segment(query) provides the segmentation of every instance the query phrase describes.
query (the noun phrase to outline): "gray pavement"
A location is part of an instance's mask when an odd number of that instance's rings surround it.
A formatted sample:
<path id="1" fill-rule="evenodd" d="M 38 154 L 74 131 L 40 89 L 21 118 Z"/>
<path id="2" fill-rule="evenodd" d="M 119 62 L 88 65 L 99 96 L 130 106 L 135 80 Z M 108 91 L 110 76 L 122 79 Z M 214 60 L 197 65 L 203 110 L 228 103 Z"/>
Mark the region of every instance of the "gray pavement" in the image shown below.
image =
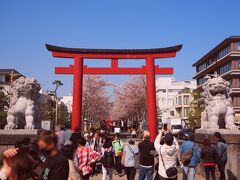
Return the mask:
<path id="1" fill-rule="evenodd" d="M 121 177 L 120 177 L 117 175 L 113 175 L 113 180 L 123 180 L 127 179 L 126 175 L 125 175 Z M 100 174 L 99 174 L 96 176 L 90 177 L 91 180 L 100 180 L 102 179 L 102 175 Z M 197 174 L 195 177 L 195 180 L 204 180 L 205 178 Z M 127 142 L 131 139 L 130 137 L 128 138 L 129 137 L 122 139 L 123 143 L 125 144 L 129 143 Z M 179 169 L 178 180 L 182 180 L 182 172 L 180 168 Z M 138 178 L 138 169 L 136 175 L 135 180 L 139 179 Z M 180 145 L 182 143 L 183 143 L 184 140 L 178 140 Z M 136 144 L 140 142 L 138 139 L 134 139 L 136 143 Z M 124 162 L 124 158 L 123 156 L 122 163 Z M 152 177 L 155 177 L 155 173 L 157 172 L 154 172 L 154 176 Z"/>
<path id="2" fill-rule="evenodd" d="M 121 177 L 114 175 L 113 178 L 113 180 L 123 180 L 127 179 L 126 175 Z M 92 180 L 101 180 L 102 176 L 100 173 L 99 175 L 92 177 L 89 178 Z M 205 180 L 205 178 L 199 175 L 196 175 L 195 178 L 195 180 Z M 178 178 L 178 180 L 182 180 L 182 173 L 183 172 L 179 171 Z M 135 178 L 135 180 L 139 179 L 138 178 L 138 170 Z M 155 178 L 155 174 L 154 172 L 154 176 Z"/>

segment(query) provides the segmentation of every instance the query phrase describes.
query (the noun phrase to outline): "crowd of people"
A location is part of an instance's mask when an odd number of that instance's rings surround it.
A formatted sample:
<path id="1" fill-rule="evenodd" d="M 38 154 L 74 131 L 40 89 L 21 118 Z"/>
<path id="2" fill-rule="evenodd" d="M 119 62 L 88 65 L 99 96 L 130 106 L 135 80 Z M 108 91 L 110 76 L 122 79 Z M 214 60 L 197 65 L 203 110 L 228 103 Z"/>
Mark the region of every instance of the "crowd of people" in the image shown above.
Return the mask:
<path id="1" fill-rule="evenodd" d="M 187 140 L 180 145 L 169 129 L 164 127 L 153 142 L 150 141 L 151 132 L 143 131 L 143 140 L 136 145 L 134 139 L 129 139 L 127 143 L 123 143 L 118 133 L 113 137 L 104 135 L 97 131 L 92 131 L 83 135 L 76 129 L 73 131 L 66 127 L 56 133 L 52 131 L 42 131 L 36 140 L 31 140 L 27 138 L 19 142 L 17 142 L 15 148 L 3 151 L 3 164 L 0 173 L 0 179 L 15 180 L 37 179 L 44 180 L 87 180 L 96 175 L 101 175 L 102 180 L 113 179 L 113 174 L 128 180 L 135 180 L 133 179 L 143 180 L 147 178 L 147 180 L 174 180 L 178 179 L 180 166 L 182 168 L 183 180 L 195 180 L 196 168 L 201 161 L 204 168 L 206 180 L 210 179 L 215 180 L 215 167 L 218 166 L 221 180 L 225 180 L 225 167 L 227 160 L 227 143 L 217 131 L 214 135 L 218 144 L 213 148 L 209 139 L 205 139 L 202 148 L 194 141 L 194 134 L 190 134 Z M 137 178 L 136 175 L 137 168 L 139 172 Z"/>

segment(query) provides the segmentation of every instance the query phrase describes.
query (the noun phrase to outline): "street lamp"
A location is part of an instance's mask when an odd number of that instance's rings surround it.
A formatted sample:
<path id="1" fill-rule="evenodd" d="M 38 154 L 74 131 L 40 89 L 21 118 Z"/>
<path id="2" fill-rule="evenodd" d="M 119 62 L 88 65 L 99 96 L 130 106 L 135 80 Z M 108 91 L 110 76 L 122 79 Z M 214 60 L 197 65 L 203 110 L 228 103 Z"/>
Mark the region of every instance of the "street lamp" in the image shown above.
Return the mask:
<path id="1" fill-rule="evenodd" d="M 54 89 L 55 97 L 55 114 L 56 112 L 55 117 L 55 128 L 58 122 L 58 102 L 57 91 L 59 87 L 63 85 L 63 84 L 60 80 L 56 80 L 52 83 L 55 85 L 55 91 Z"/>

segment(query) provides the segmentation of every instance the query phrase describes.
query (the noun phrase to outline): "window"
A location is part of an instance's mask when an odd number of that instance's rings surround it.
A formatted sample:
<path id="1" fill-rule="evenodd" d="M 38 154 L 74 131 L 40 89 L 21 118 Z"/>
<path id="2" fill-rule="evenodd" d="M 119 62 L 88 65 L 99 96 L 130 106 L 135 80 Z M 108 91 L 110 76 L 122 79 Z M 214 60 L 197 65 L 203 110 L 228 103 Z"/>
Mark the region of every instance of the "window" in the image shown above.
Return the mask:
<path id="1" fill-rule="evenodd" d="M 182 96 L 179 96 L 178 99 L 178 105 L 182 105 Z"/>
<path id="2" fill-rule="evenodd" d="M 198 67 L 198 72 L 200 72 L 204 70 L 205 68 L 206 70 L 206 63 L 203 64 Z"/>
<path id="3" fill-rule="evenodd" d="M 165 93 L 166 91 L 166 89 L 158 89 L 157 92 L 160 92 Z"/>
<path id="4" fill-rule="evenodd" d="M 183 101 L 184 105 L 189 105 L 190 103 L 189 96 L 188 95 L 184 95 L 183 97 Z"/>
<path id="5" fill-rule="evenodd" d="M 240 51 L 240 42 L 235 43 L 237 44 L 237 51 Z"/>
<path id="6" fill-rule="evenodd" d="M 240 69 L 240 60 L 237 60 L 237 68 Z"/>
<path id="7" fill-rule="evenodd" d="M 11 77 L 9 76 L 5 76 L 5 82 L 6 82 L 10 83 L 11 79 Z"/>
<path id="8" fill-rule="evenodd" d="M 182 125 L 172 125 L 171 128 L 174 129 L 180 129 L 181 130 L 183 128 Z"/>
<path id="9" fill-rule="evenodd" d="M 206 82 L 206 80 L 203 76 L 203 78 L 201 78 L 197 80 L 198 84 L 199 85 L 200 85 Z"/>
<path id="10" fill-rule="evenodd" d="M 184 108 L 184 117 L 187 117 L 189 114 L 189 108 Z"/>
<path id="11" fill-rule="evenodd" d="M 207 61 L 207 65 L 209 66 L 215 62 L 215 60 L 216 59 L 212 58 Z"/>
<path id="12" fill-rule="evenodd" d="M 220 67 L 219 71 L 220 75 L 221 75 L 231 70 L 231 63 L 230 62 L 226 64 L 221 67 Z"/>
<path id="13" fill-rule="evenodd" d="M 220 51 L 219 51 L 218 55 L 218 59 L 219 59 L 228 54 L 230 51 L 231 49 L 229 44 L 227 47 L 226 47 Z"/>
<path id="14" fill-rule="evenodd" d="M 4 75 L 0 75 L 0 82 L 5 82 L 5 76 Z"/>
<path id="15" fill-rule="evenodd" d="M 174 116 L 174 111 L 170 111 L 170 115 L 173 116 Z"/>

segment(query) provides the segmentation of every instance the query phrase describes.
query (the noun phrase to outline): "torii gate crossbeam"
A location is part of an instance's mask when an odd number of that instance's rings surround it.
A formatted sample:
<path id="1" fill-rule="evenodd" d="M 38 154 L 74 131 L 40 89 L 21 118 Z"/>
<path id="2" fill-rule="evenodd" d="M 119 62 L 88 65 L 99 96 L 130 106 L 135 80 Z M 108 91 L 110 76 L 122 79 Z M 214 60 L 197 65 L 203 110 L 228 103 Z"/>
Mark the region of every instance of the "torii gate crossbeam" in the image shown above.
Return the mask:
<path id="1" fill-rule="evenodd" d="M 74 74 L 73 87 L 73 101 L 72 124 L 72 128 L 79 127 L 81 126 L 82 95 L 83 74 L 139 74 L 146 75 L 147 89 L 147 111 L 148 129 L 151 134 L 151 140 L 153 141 L 157 134 L 156 102 L 155 81 L 155 74 L 165 75 L 169 74 L 173 74 L 173 68 L 163 68 L 155 65 L 155 58 L 168 58 L 176 56 L 176 52 L 181 49 L 182 45 L 164 48 L 148 49 L 92 49 L 72 48 L 68 48 L 49 45 L 45 44 L 47 49 L 52 52 L 53 57 L 70 58 L 74 58 L 74 64 L 67 67 L 55 67 L 55 74 Z M 120 68 L 118 65 L 118 59 L 145 59 L 145 66 L 138 68 Z M 84 58 L 91 59 L 111 59 L 111 67 L 103 68 L 97 68 L 87 67 L 84 63 Z"/>

